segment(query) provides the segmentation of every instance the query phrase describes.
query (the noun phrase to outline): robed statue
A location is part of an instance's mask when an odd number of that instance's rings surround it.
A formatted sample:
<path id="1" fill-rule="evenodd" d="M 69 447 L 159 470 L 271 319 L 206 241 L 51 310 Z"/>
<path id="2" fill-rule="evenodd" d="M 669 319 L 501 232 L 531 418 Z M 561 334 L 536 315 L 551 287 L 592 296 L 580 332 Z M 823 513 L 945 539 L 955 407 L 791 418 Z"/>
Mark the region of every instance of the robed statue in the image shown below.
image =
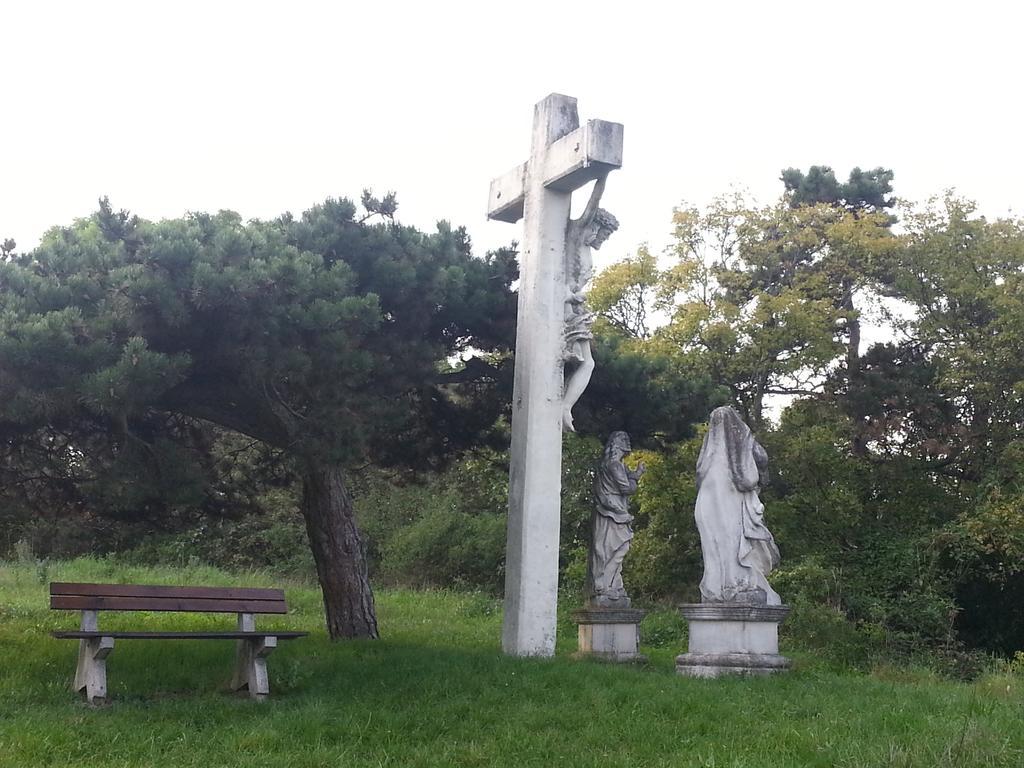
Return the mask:
<path id="1" fill-rule="evenodd" d="M 700 589 L 703 602 L 780 605 L 782 600 L 768 582 L 767 576 L 779 564 L 779 551 L 772 535 L 764 523 L 764 507 L 757 494 L 767 471 L 768 455 L 736 411 L 727 406 L 713 410 L 697 463 L 697 497 L 695 515 L 700 537 L 704 568 Z"/>
<path id="2" fill-rule="evenodd" d="M 641 461 L 636 470 L 630 470 L 622 459 L 632 451 L 627 432 L 617 431 L 610 434 L 595 476 L 594 488 L 595 506 L 591 522 L 591 541 L 588 559 L 587 586 L 588 602 L 591 607 L 627 608 L 631 604 L 622 582 L 622 564 L 633 537 L 631 525 L 633 518 L 628 509 L 628 498 L 637 491 L 639 479 L 646 469 Z"/>

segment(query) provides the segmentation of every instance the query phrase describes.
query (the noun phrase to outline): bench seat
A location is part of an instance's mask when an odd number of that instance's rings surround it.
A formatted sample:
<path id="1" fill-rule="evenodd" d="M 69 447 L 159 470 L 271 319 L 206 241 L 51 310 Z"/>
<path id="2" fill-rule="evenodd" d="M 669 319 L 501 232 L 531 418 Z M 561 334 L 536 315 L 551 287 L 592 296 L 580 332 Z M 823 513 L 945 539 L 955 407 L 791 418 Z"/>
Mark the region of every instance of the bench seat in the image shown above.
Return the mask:
<path id="1" fill-rule="evenodd" d="M 233 690 L 247 689 L 252 698 L 262 700 L 270 694 L 265 659 L 277 645 L 278 640 L 289 640 L 307 636 L 308 632 L 268 630 L 256 631 L 255 614 L 287 614 L 283 590 L 255 588 L 72 583 L 50 583 L 51 609 L 81 611 L 80 629 L 50 632 L 55 639 L 79 639 L 79 653 L 74 689 L 82 692 L 91 704 L 106 700 L 106 659 L 113 650 L 115 639 L 147 640 L 155 639 L 208 640 L 236 640 L 236 662 L 232 685 Z M 98 625 L 98 611 L 155 611 L 197 613 L 237 613 L 237 628 L 233 631 L 101 630 Z"/>
<path id="2" fill-rule="evenodd" d="M 52 631 L 51 636 L 60 639 L 85 639 L 101 637 L 111 637 L 117 639 L 230 639 L 243 640 L 261 638 L 270 636 L 286 640 L 308 636 L 309 632 L 291 631 L 255 631 L 251 632 L 237 631 L 214 632 L 194 631 L 93 631 L 71 630 L 69 631 Z"/>

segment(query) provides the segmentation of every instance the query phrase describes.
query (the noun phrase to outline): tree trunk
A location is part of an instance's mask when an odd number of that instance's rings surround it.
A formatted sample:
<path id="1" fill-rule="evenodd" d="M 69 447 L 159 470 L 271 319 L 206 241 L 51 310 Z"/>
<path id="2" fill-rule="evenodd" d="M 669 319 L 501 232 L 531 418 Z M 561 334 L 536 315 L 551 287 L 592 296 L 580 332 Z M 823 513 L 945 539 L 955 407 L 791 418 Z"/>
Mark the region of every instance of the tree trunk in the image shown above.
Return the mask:
<path id="1" fill-rule="evenodd" d="M 843 287 L 842 309 L 848 313 L 848 338 L 846 354 L 848 385 L 848 393 L 852 393 L 857 388 L 861 373 L 860 343 L 861 339 L 861 323 L 859 314 L 854 306 L 854 287 L 846 281 Z M 853 435 L 851 441 L 851 451 L 854 456 L 863 457 L 868 455 L 866 438 L 863 432 L 864 424 L 858 421 L 853 424 Z"/>
<path id="2" fill-rule="evenodd" d="M 851 379 L 860 375 L 860 355 L 859 351 L 861 338 L 861 325 L 860 316 L 854 304 L 854 286 L 844 283 L 843 290 L 842 308 L 848 315 L 848 340 L 846 353 L 848 373 Z"/>
<path id="3" fill-rule="evenodd" d="M 748 407 L 746 423 L 755 434 L 760 434 L 764 426 L 764 401 L 769 381 L 769 375 L 766 373 L 758 373 L 754 383 L 753 390 Z"/>
<path id="4" fill-rule="evenodd" d="M 303 473 L 303 490 L 302 509 L 322 591 L 328 632 L 332 639 L 349 638 L 375 638 L 379 637 L 372 590 L 369 582 L 363 545 L 355 521 L 352 499 L 346 488 L 341 468 L 335 465 L 308 464 Z"/>

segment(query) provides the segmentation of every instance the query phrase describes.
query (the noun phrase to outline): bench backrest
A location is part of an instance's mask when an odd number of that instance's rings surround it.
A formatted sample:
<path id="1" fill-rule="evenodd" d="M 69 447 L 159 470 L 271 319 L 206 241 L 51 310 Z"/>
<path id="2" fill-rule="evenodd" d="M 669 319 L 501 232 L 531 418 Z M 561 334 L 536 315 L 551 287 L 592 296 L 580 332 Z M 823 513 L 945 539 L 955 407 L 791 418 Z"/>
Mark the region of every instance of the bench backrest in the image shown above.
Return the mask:
<path id="1" fill-rule="evenodd" d="M 186 587 L 119 584 L 97 584 L 52 582 L 50 586 L 50 609 L 84 610 L 212 612 L 267 614 L 285 614 L 287 610 L 283 590 L 275 589 L 225 587 Z"/>

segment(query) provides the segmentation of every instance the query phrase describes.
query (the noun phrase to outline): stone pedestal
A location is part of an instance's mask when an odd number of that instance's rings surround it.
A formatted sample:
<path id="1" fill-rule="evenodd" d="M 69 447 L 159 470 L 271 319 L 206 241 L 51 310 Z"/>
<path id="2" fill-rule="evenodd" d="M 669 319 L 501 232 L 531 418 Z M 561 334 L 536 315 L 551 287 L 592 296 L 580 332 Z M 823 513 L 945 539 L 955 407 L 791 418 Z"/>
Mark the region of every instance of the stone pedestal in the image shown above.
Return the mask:
<path id="1" fill-rule="evenodd" d="M 689 650 L 675 659 L 678 674 L 695 677 L 712 678 L 730 674 L 764 675 L 788 670 L 792 661 L 778 654 L 778 627 L 791 609 L 787 606 L 747 605 L 705 603 L 680 605 L 680 611 L 689 624 Z"/>
<path id="2" fill-rule="evenodd" d="M 573 613 L 572 618 L 579 624 L 579 655 L 613 662 L 639 662 L 646 661 L 646 657 L 638 653 L 639 639 L 639 625 L 646 612 L 642 610 L 627 608 L 586 608 Z"/>

